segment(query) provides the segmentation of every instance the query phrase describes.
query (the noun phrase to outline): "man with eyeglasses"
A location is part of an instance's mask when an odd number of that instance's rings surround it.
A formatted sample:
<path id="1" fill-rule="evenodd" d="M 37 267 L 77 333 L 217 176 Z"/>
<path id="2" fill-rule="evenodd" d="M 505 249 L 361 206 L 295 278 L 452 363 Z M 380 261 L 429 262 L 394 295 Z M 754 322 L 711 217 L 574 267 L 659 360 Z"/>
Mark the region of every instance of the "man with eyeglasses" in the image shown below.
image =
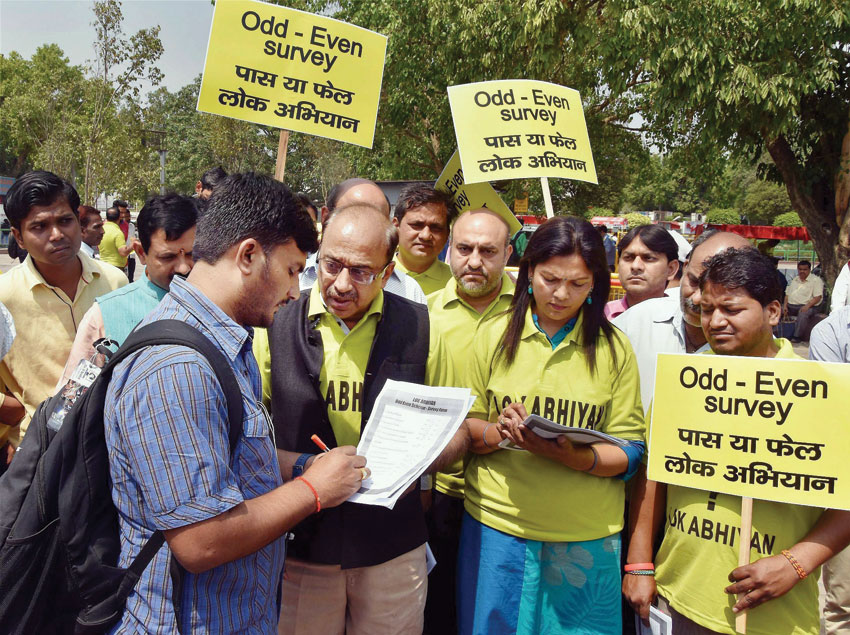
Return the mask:
<path id="1" fill-rule="evenodd" d="M 339 211 L 328 220 L 318 255 L 318 282 L 297 300 L 281 308 L 268 332 L 271 360 L 269 365 L 261 363 L 264 389 L 270 393 L 283 479 L 295 478 L 317 458 L 311 436 L 316 434 L 330 447 L 357 444 L 377 396 L 387 379 L 435 385 L 452 385 L 452 365 L 444 340 L 429 324 L 427 307 L 383 291 L 391 272 L 399 234 L 384 213 L 362 204 Z M 425 544 L 427 535 L 420 497 L 414 485 L 391 510 L 376 506 L 346 503 L 338 509 L 325 510 L 293 529 L 283 584 L 280 633 L 422 633 L 427 583 Z M 464 452 L 469 440 L 464 426 L 430 470 L 443 469 Z M 258 358 L 268 357 L 268 351 L 259 351 Z"/>

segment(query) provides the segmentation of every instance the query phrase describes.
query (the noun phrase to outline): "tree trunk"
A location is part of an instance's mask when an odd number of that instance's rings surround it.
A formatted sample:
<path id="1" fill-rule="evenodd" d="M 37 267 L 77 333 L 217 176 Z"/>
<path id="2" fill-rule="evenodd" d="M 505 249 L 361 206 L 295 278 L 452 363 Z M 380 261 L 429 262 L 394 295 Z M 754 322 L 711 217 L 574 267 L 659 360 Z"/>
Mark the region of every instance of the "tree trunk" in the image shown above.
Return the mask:
<path id="1" fill-rule="evenodd" d="M 799 163 L 784 135 L 768 141 L 767 147 L 773 161 L 782 177 L 792 204 L 808 231 L 821 264 L 824 279 L 831 288 L 841 268 L 850 258 L 850 249 L 846 240 L 839 242 L 839 233 L 844 237 L 850 236 L 850 214 L 846 214 L 841 229 L 837 224 L 834 204 L 835 200 L 834 195 L 824 197 L 819 200 L 812 195 L 811 188 L 805 183 Z M 832 192 L 833 175 L 825 175 L 828 189 Z"/>

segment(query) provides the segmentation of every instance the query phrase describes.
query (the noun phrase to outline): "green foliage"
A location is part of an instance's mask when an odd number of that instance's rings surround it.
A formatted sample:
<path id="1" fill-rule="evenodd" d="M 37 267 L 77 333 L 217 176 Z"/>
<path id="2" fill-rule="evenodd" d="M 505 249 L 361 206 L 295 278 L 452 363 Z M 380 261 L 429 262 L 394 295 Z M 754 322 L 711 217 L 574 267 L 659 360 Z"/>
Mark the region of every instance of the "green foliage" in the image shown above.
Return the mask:
<path id="1" fill-rule="evenodd" d="M 736 210 L 732 209 L 715 208 L 710 210 L 706 213 L 705 220 L 707 223 L 716 224 L 729 224 L 736 225 L 741 223 L 741 219 L 739 214 Z"/>
<path id="2" fill-rule="evenodd" d="M 740 212 L 747 217 L 751 224 L 764 225 L 771 225 L 774 218 L 791 210 L 792 206 L 785 187 L 777 184 L 761 180 L 756 180 L 745 191 L 739 205 Z"/>
<path id="3" fill-rule="evenodd" d="M 625 215 L 625 216 L 629 229 L 640 226 L 645 225 L 651 224 L 651 221 L 649 217 L 638 213 L 629 213 Z"/>
<path id="4" fill-rule="evenodd" d="M 794 212 L 789 212 L 778 215 L 773 221 L 772 225 L 779 227 L 802 227 L 803 225 L 799 215 Z"/>

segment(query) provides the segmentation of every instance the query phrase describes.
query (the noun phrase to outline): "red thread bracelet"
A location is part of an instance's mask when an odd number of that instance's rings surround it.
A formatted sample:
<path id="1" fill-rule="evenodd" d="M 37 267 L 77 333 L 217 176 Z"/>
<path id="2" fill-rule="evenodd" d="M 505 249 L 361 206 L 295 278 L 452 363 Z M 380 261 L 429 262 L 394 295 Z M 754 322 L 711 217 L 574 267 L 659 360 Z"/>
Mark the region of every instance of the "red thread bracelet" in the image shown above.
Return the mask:
<path id="1" fill-rule="evenodd" d="M 794 569 L 800 579 L 803 580 L 809 575 L 796 559 L 790 550 L 781 550 L 781 554 L 787 559 Z"/>
<path id="2" fill-rule="evenodd" d="M 624 571 L 627 572 L 641 570 L 655 570 L 654 564 L 650 562 L 651 563 L 642 563 L 626 564 L 624 567 Z"/>
<path id="3" fill-rule="evenodd" d="M 321 501 L 318 492 L 310 482 L 302 476 L 298 476 L 295 480 L 299 480 L 306 484 L 314 495 L 316 502 L 316 508 L 315 512 L 317 513 L 321 511 Z"/>

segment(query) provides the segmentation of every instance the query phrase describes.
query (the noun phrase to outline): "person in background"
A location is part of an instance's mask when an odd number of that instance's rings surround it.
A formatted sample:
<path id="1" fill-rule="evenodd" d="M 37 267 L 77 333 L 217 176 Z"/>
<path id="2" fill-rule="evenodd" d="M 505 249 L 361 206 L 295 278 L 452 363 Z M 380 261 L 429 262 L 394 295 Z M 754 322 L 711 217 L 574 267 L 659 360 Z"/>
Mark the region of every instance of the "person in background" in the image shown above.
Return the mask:
<path id="1" fill-rule="evenodd" d="M 820 632 L 817 575 L 818 567 L 850 543 L 850 512 L 756 500 L 753 504 L 753 531 L 761 536 L 771 535 L 773 541 L 752 544 L 750 565 L 738 566 L 738 543 L 723 538 L 719 532 L 690 531 L 688 527 L 699 518 L 703 526 L 736 528 L 741 526 L 741 497 L 657 483 L 650 493 L 636 489 L 631 500 L 637 511 L 627 562 L 654 564 L 653 575 L 635 576 L 626 596 L 644 620 L 648 617 L 650 603 L 658 596 L 659 607 L 672 618 L 672 633 L 700 634 L 735 634 L 735 613 L 747 609 L 747 632 L 753 635 L 788 633 L 816 635 Z M 799 359 L 788 340 L 774 338 L 772 331 L 781 317 L 778 285 L 771 260 L 749 246 L 742 249 L 727 248 L 706 260 L 693 301 L 700 305 L 702 327 L 713 354 L 783 359 Z M 664 525 L 664 538 L 657 556 L 653 557 L 654 535 Z M 663 522 L 676 517 L 682 522 Z"/>
<path id="2" fill-rule="evenodd" d="M 81 252 L 92 258 L 99 258 L 99 252 L 98 248 L 104 236 L 103 221 L 99 211 L 91 206 L 81 205 L 78 210 L 81 229 Z"/>
<path id="3" fill-rule="evenodd" d="M 845 306 L 850 305 L 850 261 L 848 261 L 841 269 L 835 281 L 831 295 L 830 314 L 834 313 Z"/>
<path id="4" fill-rule="evenodd" d="M 802 341 L 808 341 L 811 330 L 816 322 L 818 314 L 816 307 L 822 302 L 824 291 L 824 284 L 822 279 L 811 273 L 811 262 L 803 260 L 798 263 L 797 268 L 798 275 L 792 280 L 786 289 L 786 294 L 783 307 L 783 313 L 797 317 L 794 333 L 791 341 L 795 343 Z"/>
<path id="5" fill-rule="evenodd" d="M 619 241 L 619 280 L 626 293 L 622 299 L 609 301 L 605 307 L 605 316 L 609 319 L 615 318 L 630 307 L 652 298 L 663 297 L 668 284 L 676 275 L 679 265 L 678 258 L 679 248 L 673 237 L 662 227 L 655 225 L 643 225 L 632 229 Z"/>
<path id="6" fill-rule="evenodd" d="M 6 307 L 0 302 L 0 360 L 9 352 L 15 338 L 16 332 L 13 318 Z M 0 443 L 0 477 L 6 471 L 11 456 L 14 451 L 14 447 L 8 440 Z"/>
<path id="7" fill-rule="evenodd" d="M 300 192 L 295 195 L 299 203 L 312 219 L 314 223 L 319 224 L 319 213 L 318 209 L 308 195 L 302 192 Z"/>
<path id="8" fill-rule="evenodd" d="M 608 232 L 608 228 L 604 225 L 598 226 L 598 230 L 603 240 L 603 245 L 605 249 L 607 263 L 609 268 L 612 273 L 615 271 L 616 263 L 617 247 L 615 242 Z"/>
<path id="9" fill-rule="evenodd" d="M 135 250 L 137 242 L 137 231 L 135 223 L 132 222 L 130 212 L 127 206 L 119 206 L 120 218 L 119 225 L 124 233 L 126 241 L 126 246 L 130 246 L 132 250 L 128 253 L 127 266 L 127 273 L 129 281 L 133 282 L 135 273 L 136 263 L 136 257 Z"/>
<path id="10" fill-rule="evenodd" d="M 127 260 L 128 256 L 133 249 L 133 245 L 127 244 L 127 240 L 121 228 L 118 223 L 120 218 L 120 213 L 118 209 L 113 207 L 107 210 L 106 215 L 106 221 L 103 226 L 104 235 L 99 246 L 100 259 L 104 262 L 122 270 L 126 270 Z"/>
<path id="11" fill-rule="evenodd" d="M 61 388 L 71 376 L 80 361 L 89 359 L 95 354 L 94 343 L 101 338 L 107 337 L 120 346 L 142 318 L 154 309 L 166 294 L 175 275 L 186 277 L 193 267 L 193 245 L 198 214 L 195 199 L 175 194 L 152 197 L 145 205 L 138 216 L 139 242 L 136 248 L 140 259 L 145 268 L 145 275 L 131 284 L 99 297 L 83 317 L 57 389 Z"/>
<path id="12" fill-rule="evenodd" d="M 200 180 L 196 183 L 195 190 L 196 197 L 205 201 L 209 199 L 214 189 L 228 174 L 219 166 L 206 171 L 203 175 Z"/>
<path id="13" fill-rule="evenodd" d="M 850 548 L 846 548 L 822 565 L 823 583 L 826 594 L 824 608 L 824 623 L 826 635 L 841 635 L 850 632 Z M 809 359 L 817 361 L 840 363 L 850 363 L 850 306 L 842 306 L 833 310 L 829 317 L 817 324 L 811 332 L 809 351 Z"/>
<path id="14" fill-rule="evenodd" d="M 602 314 L 610 286 L 610 275 L 600 233 L 586 221 L 569 217 L 556 217 L 545 222 L 533 234 L 522 259 L 510 312 L 481 325 L 471 343 L 469 385 L 476 400 L 468 416 L 472 453 L 465 468 L 465 507 L 458 564 L 460 634 L 621 633 L 620 530 L 623 524 L 626 479 L 639 467 L 644 449 L 644 424 L 637 364 L 627 339 Z M 606 443 L 575 445 L 563 434 L 552 440 L 539 437 L 522 424 L 529 414 L 537 414 L 564 425 L 594 429 L 625 440 L 623 447 Z M 504 438 L 527 451 L 512 451 L 499 446 Z"/>
<path id="15" fill-rule="evenodd" d="M 414 279 L 419 284 L 426 295 L 442 289 L 451 278 L 452 274 L 449 265 L 439 260 L 438 256 L 445 246 L 448 239 L 449 228 L 457 213 L 448 195 L 436 189 L 430 184 L 417 183 L 406 186 L 401 192 L 395 207 L 393 222 L 399 231 L 399 250 L 395 259 L 396 267 Z"/>
<path id="16" fill-rule="evenodd" d="M 390 213 L 390 202 L 379 186 L 371 180 L 360 178 L 352 178 L 338 184 L 332 188 L 320 212 L 321 224 L 323 228 L 335 212 L 354 205 L 364 205 L 372 207 L 389 217 Z M 402 272 L 399 267 L 393 267 L 384 290 L 422 304 L 426 304 L 426 296 L 419 284 L 410 276 Z M 309 256 L 300 279 L 300 287 L 302 291 L 313 287 L 318 277 L 317 252 Z"/>
<path id="17" fill-rule="evenodd" d="M 4 210 L 11 223 L 13 236 L 30 252 L 27 259 L 0 277 L 0 301 L 7 307 L 15 322 L 17 334 L 14 344 L 0 363 L 0 386 L 4 395 L 0 407 L 0 445 L 16 446 L 25 433 L 37 405 L 53 394 L 73 342 L 78 324 L 97 297 L 127 284 L 126 276 L 118 269 L 80 253 L 81 231 L 78 218 L 79 196 L 71 184 L 52 173 L 44 171 L 31 171 L 18 178 L 7 192 Z M 8 462 L 11 455 L 2 458 Z"/>
<path id="18" fill-rule="evenodd" d="M 485 208 L 462 213 L 454 223 L 450 237 L 450 264 L 454 279 L 442 289 L 431 294 L 428 299 L 431 328 L 441 332 L 453 354 L 454 374 L 458 385 L 468 385 L 470 355 L 464 353 L 474 339 L 479 325 L 509 309 L 515 286 L 504 270 L 511 251 L 509 226 L 498 214 Z M 429 543 L 438 563 L 429 576 L 428 594 L 425 612 L 425 631 L 430 634 L 455 633 L 457 629 L 456 590 L 456 567 L 463 510 L 464 488 L 463 461 L 459 460 L 446 471 L 436 474 L 432 501 L 427 513 Z"/>

